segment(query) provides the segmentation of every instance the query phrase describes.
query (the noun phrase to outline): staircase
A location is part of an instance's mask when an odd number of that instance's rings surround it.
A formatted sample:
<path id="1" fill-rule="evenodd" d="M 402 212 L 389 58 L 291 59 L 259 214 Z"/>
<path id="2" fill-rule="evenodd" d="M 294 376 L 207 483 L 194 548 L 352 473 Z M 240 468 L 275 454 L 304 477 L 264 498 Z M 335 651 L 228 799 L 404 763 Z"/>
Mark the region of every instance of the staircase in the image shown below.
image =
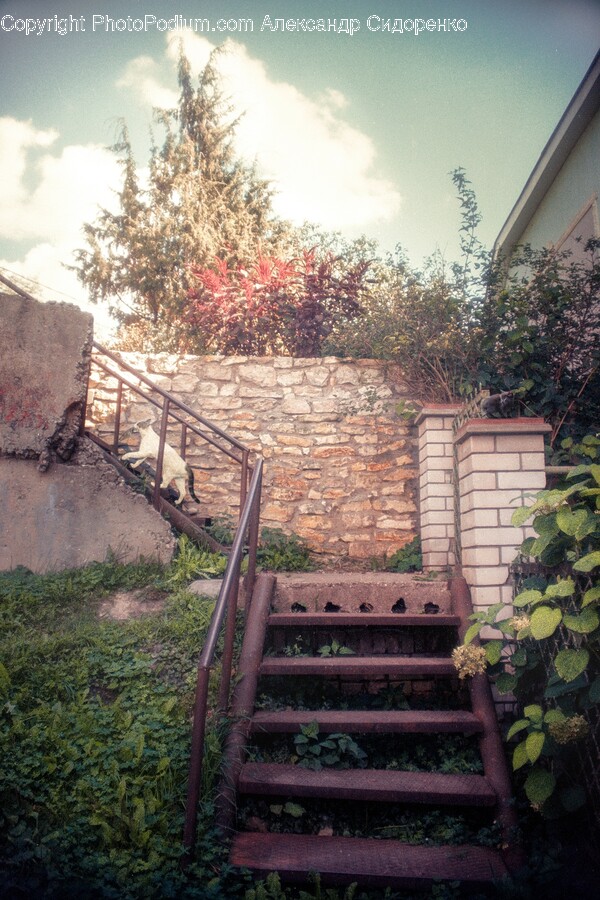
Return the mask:
<path id="1" fill-rule="evenodd" d="M 353 584 L 319 583 L 317 574 L 311 601 L 308 577 L 295 593 L 292 580 L 257 592 L 251 606 L 239 666 L 240 676 L 233 700 L 233 726 L 227 743 L 218 817 L 220 828 L 231 836 L 230 863 L 262 875 L 276 870 L 284 882 L 303 882 L 311 872 L 320 872 L 322 883 L 420 889 L 439 881 L 461 881 L 466 890 L 506 878 L 517 857 L 512 846 L 515 822 L 510 795 L 510 784 L 489 687 L 485 676 L 477 676 L 468 688 L 458 681 L 450 654 L 465 629 L 470 609 L 468 590 L 462 578 L 434 585 L 405 576 L 362 577 Z M 498 849 L 473 842 L 456 844 L 412 843 L 410 821 L 433 811 L 465 817 L 480 826 L 496 824 Z M 405 758 L 406 749 L 433 742 L 438 749 L 459 735 L 479 753 L 480 771 L 444 772 L 444 753 L 437 771 L 403 769 L 394 759 Z M 369 748 L 369 768 L 361 758 L 351 769 L 319 764 L 319 756 L 298 756 L 294 734 L 304 747 L 321 744 L 323 756 L 350 741 Z M 402 821 L 409 840 L 390 839 L 395 821 Z M 298 763 L 311 757 L 310 768 Z"/>

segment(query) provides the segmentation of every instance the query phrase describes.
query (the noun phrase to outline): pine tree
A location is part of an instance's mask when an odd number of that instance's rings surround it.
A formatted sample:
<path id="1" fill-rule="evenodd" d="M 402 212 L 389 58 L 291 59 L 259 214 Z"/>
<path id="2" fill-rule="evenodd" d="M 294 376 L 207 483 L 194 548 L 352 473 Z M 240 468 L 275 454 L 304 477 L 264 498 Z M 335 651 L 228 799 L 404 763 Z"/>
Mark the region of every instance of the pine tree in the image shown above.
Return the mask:
<path id="1" fill-rule="evenodd" d="M 217 257 L 231 265 L 245 265 L 255 259 L 259 246 L 266 253 L 277 252 L 288 227 L 273 215 L 271 186 L 235 156 L 232 141 L 237 123 L 223 96 L 213 55 L 200 75 L 194 90 L 189 62 L 182 53 L 179 60 L 178 79 L 180 94 L 177 108 L 154 112 L 165 133 L 162 146 L 151 145 L 148 186 L 142 186 L 125 125 L 113 150 L 119 155 L 123 171 L 122 187 L 118 195 L 118 212 L 101 209 L 95 222 L 84 227 L 87 247 L 76 252 L 79 280 L 89 289 L 92 301 L 106 302 L 120 325 L 120 336 L 127 349 L 203 352 L 206 346 L 202 332 L 188 317 L 188 295 L 195 282 L 190 268 L 208 265 Z"/>

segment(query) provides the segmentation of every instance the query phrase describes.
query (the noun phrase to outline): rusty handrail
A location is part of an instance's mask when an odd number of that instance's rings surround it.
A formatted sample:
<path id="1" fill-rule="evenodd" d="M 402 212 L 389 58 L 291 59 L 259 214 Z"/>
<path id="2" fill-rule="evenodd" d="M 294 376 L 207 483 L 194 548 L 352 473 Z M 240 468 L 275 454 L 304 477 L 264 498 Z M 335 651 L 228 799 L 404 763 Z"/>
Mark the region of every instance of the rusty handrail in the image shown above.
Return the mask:
<path id="1" fill-rule="evenodd" d="M 249 564 L 245 583 L 246 609 L 254 586 L 256 566 L 256 549 L 261 492 L 263 462 L 259 459 L 255 467 L 230 554 L 224 577 L 204 644 L 198 662 L 196 691 L 194 709 L 191 752 L 184 831 L 184 844 L 187 862 L 191 857 L 196 838 L 197 816 L 204 751 L 210 672 L 213 665 L 218 641 L 225 621 L 224 645 L 221 663 L 222 667 L 218 703 L 221 712 L 225 712 L 228 706 L 232 667 L 233 649 L 241 563 L 247 532 L 249 532 Z"/>
<path id="2" fill-rule="evenodd" d="M 248 489 L 248 483 L 254 468 L 249 464 L 250 451 L 248 447 L 165 390 L 125 361 L 116 353 L 93 340 L 92 345 L 96 352 L 112 361 L 119 369 L 113 368 L 95 354 L 91 360 L 104 374 L 115 379 L 117 383 L 116 408 L 113 429 L 112 452 L 117 454 L 122 413 L 123 387 L 127 388 L 160 411 L 160 428 L 158 454 L 152 504 L 160 511 L 162 506 L 160 492 L 161 476 L 169 421 L 173 420 L 181 426 L 181 455 L 185 459 L 185 443 L 188 432 L 192 432 L 240 465 L 239 513 L 241 517 Z M 137 384 L 122 373 L 121 369 L 133 376 Z"/>

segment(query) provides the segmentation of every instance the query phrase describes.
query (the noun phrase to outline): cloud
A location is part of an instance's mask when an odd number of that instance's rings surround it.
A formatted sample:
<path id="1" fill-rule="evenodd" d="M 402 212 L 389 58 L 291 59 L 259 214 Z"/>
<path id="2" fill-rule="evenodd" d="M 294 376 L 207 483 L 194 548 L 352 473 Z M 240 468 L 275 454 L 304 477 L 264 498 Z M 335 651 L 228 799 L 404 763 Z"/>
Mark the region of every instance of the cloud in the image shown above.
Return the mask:
<path id="1" fill-rule="evenodd" d="M 114 203 L 114 190 L 120 183 L 120 168 L 113 154 L 96 145 L 68 145 L 59 150 L 53 149 L 59 138 L 58 131 L 37 129 L 30 121 L 22 121 L 9 117 L 0 117 L 0 170 L 3 174 L 3 201 L 0 207 L 0 237 L 15 242 L 26 242 L 29 246 L 22 257 L 1 260 L 0 265 L 10 279 L 10 273 L 16 273 L 43 287 L 32 286 L 31 292 L 45 300 L 70 301 L 94 313 L 97 329 L 105 333 L 108 320 L 103 310 L 90 304 L 86 292 L 79 283 L 75 274 L 65 267 L 73 263 L 73 251 L 83 244 L 82 224 L 95 218 L 99 205 L 110 206 Z"/>
<path id="2" fill-rule="evenodd" d="M 37 130 L 31 123 L 4 116 L 0 121 L 0 171 L 4 172 L 6 188 L 3 192 L 3 202 L 0 208 L 0 236 L 12 240 L 46 240 L 58 243 L 81 241 L 81 225 L 95 217 L 98 205 L 107 205 L 113 202 L 112 188 L 119 184 L 119 166 L 113 154 L 101 147 L 93 145 L 68 145 L 58 153 L 46 152 L 59 138 L 58 132 Z"/>
<path id="3" fill-rule="evenodd" d="M 151 106 L 167 109 L 176 106 L 178 99 L 178 93 L 161 85 L 158 77 L 159 69 L 158 63 L 150 57 L 142 56 L 129 61 L 123 74 L 116 83 L 118 88 L 134 89 L 143 102 Z"/>
<path id="4" fill-rule="evenodd" d="M 279 214 L 297 223 L 309 220 L 330 228 L 359 227 L 389 220 L 398 213 L 402 201 L 396 185 L 376 172 L 377 155 L 374 140 L 348 122 L 340 113 L 349 111 L 350 103 L 342 92 L 326 87 L 318 98 L 312 99 L 290 83 L 272 80 L 263 62 L 251 56 L 243 44 L 229 40 L 215 60 L 223 80 L 224 90 L 240 120 L 236 136 L 237 152 L 250 162 L 256 162 L 259 172 L 273 183 L 277 191 L 275 205 Z M 117 84 L 135 90 L 141 101 L 163 107 L 166 96 L 156 64 L 147 57 L 140 57 L 130 63 Z M 174 65 L 182 45 L 194 73 L 198 73 L 206 64 L 214 47 L 209 40 L 190 31 L 170 35 L 167 41 L 167 58 Z"/>

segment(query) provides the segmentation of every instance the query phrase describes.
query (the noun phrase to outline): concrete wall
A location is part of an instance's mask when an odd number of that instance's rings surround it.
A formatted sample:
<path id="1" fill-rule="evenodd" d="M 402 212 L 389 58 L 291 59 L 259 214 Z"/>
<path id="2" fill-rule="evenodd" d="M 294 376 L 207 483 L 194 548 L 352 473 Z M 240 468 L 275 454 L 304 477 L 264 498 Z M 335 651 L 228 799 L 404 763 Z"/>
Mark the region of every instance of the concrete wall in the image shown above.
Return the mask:
<path id="1" fill-rule="evenodd" d="M 358 559 L 389 556 L 415 536 L 417 526 L 416 483 L 416 430 L 395 414 L 398 401 L 408 399 L 397 369 L 369 360 L 215 357 L 123 354 L 124 360 L 266 459 L 261 524 L 298 534 L 317 552 Z M 194 468 L 196 491 L 201 500 L 200 513 L 213 517 L 237 513 L 239 473 L 235 463 L 231 464 L 197 437 L 189 438 L 186 457 Z M 88 414 L 102 435 L 109 436 L 114 422 L 116 383 L 92 368 Z M 129 423 L 156 416 L 156 412 L 126 394 L 122 435 Z M 179 450 L 179 434 L 173 432 L 169 441 Z"/>
<path id="2" fill-rule="evenodd" d="M 68 459 L 75 449 L 85 392 L 92 344 L 93 318 L 69 304 L 43 303 L 12 294 L 0 294 L 0 453 L 29 458 L 37 458 L 41 469 L 47 467 L 53 458 Z"/>
<path id="3" fill-rule="evenodd" d="M 40 473 L 35 461 L 6 457 L 0 459 L 0 489 L 3 500 L 0 511 L 0 570 L 9 570 L 21 564 L 37 573 L 78 567 L 94 561 L 104 561 L 110 551 L 121 561 L 134 561 L 142 557 L 169 562 L 175 548 L 169 525 L 141 495 L 133 493 L 122 481 L 113 466 L 104 461 L 99 450 L 88 441 L 83 441 L 68 463 L 52 465 L 46 473 Z"/>
<path id="4" fill-rule="evenodd" d="M 103 561 L 110 549 L 126 562 L 145 556 L 166 561 L 172 557 L 174 542 L 168 523 L 140 496 L 131 491 L 93 445 L 78 436 L 86 391 L 92 338 L 92 317 L 69 304 L 44 304 L 16 295 L 2 294 L 0 304 L 0 571 L 22 565 L 39 572 L 79 566 L 92 561 Z"/>

